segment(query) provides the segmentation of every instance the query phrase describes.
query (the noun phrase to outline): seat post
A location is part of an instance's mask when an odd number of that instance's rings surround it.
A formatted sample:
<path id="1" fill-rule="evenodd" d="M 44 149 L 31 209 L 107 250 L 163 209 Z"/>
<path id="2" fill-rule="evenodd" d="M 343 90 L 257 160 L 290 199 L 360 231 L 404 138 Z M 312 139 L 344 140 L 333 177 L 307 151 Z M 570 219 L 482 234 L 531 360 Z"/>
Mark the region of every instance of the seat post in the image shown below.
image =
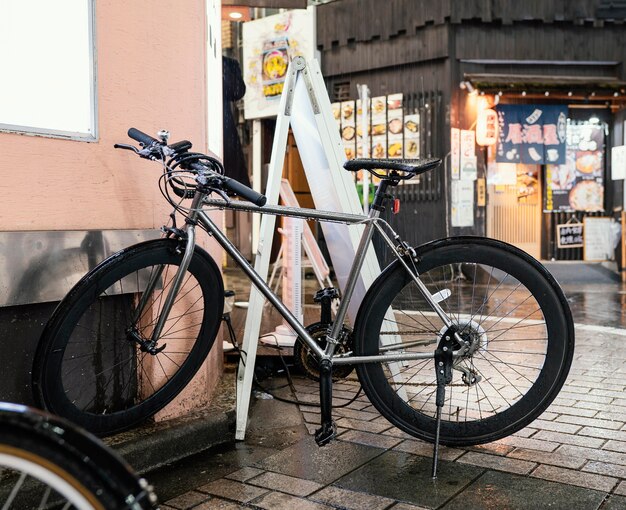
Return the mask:
<path id="1" fill-rule="evenodd" d="M 377 189 L 371 208 L 375 210 L 380 212 L 384 211 L 384 204 L 386 199 L 391 198 L 387 193 L 387 188 L 396 184 L 395 182 L 388 179 L 382 179 Z"/>

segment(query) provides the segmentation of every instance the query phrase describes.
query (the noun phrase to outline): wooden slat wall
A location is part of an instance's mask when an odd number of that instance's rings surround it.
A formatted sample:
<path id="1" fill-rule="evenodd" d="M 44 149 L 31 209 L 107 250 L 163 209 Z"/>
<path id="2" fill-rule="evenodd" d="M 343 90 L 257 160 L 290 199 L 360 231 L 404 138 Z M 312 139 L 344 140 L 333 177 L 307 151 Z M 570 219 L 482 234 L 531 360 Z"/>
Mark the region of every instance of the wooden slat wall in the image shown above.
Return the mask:
<path id="1" fill-rule="evenodd" d="M 318 43 L 321 50 L 328 50 L 335 46 L 346 46 L 354 42 L 365 42 L 379 39 L 384 40 L 403 35 L 413 35 L 426 26 L 443 24 L 448 20 L 455 25 L 471 20 L 508 25 L 521 21 L 539 21 L 543 23 L 564 22 L 575 25 L 590 24 L 596 28 L 626 21 L 623 16 L 615 20 L 606 14 L 604 8 L 611 5 L 605 0 L 399 0 L 343 0 L 318 6 Z M 615 6 L 614 12 L 618 14 L 624 11 Z M 602 18 L 597 17 L 600 11 Z"/>
<path id="2" fill-rule="evenodd" d="M 585 29 L 584 39 L 581 35 L 581 28 L 562 23 L 555 24 L 547 28 L 541 25 L 519 24 L 503 28 L 497 25 L 487 25 L 474 22 L 469 22 L 456 28 L 456 55 L 458 59 L 525 59 L 559 61 L 624 61 L 626 54 L 626 26 L 608 25 L 600 29 L 590 27 Z M 567 67 L 556 66 L 554 70 L 558 72 L 567 72 Z"/>

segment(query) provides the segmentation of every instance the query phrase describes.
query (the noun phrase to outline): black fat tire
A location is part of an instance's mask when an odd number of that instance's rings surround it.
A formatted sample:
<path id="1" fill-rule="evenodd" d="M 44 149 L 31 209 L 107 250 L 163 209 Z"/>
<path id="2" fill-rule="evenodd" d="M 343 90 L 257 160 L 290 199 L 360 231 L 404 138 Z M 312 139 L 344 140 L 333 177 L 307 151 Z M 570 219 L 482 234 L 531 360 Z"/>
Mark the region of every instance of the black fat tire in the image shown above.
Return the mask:
<path id="1" fill-rule="evenodd" d="M 36 410 L 14 406 L 17 410 L 0 403 L 0 452 L 16 460 L 25 460 L 48 472 L 58 476 L 87 499 L 94 509 L 108 510 L 127 509 L 129 496 L 135 499 L 136 508 L 148 509 L 154 507 L 150 488 L 140 480 L 124 460 L 94 437 L 58 418 Z M 21 487 L 25 490 L 16 493 L 12 508 L 35 508 L 40 502 L 47 487 L 52 488 L 49 503 L 62 498 L 55 488 L 39 481 L 31 472 L 19 470 L 13 477 L 23 473 L 29 476 Z M 4 490 L 11 490 L 13 486 L 7 469 L 3 480 L 1 504 L 6 503 Z"/>
<path id="2" fill-rule="evenodd" d="M 524 252 L 503 242 L 479 237 L 459 237 L 436 241 L 417 248 L 417 270 L 420 275 L 444 264 L 468 263 L 485 264 L 502 269 L 525 285 L 539 305 L 544 317 L 547 333 L 545 361 L 538 377 L 522 397 L 505 411 L 485 418 L 462 421 L 442 420 L 440 442 L 445 445 L 462 446 L 486 443 L 509 435 L 523 428 L 540 415 L 554 399 L 563 385 L 569 371 L 574 351 L 574 328 L 570 310 L 563 293 L 556 281 L 541 264 Z M 386 377 L 381 363 L 368 363 L 357 366 L 358 375 L 367 396 L 380 413 L 400 429 L 413 436 L 434 443 L 435 431 L 435 417 L 409 405 L 394 391 Z M 385 312 L 399 293 L 413 280 L 399 262 L 395 261 L 378 277 L 369 290 L 359 310 L 355 330 L 355 354 L 359 356 L 377 354 L 381 327 Z M 434 382 L 434 362 L 428 361 L 428 370 L 432 370 Z"/>
<path id="3" fill-rule="evenodd" d="M 181 264 L 180 242 L 172 239 L 161 239 L 137 244 L 112 255 L 82 278 L 61 302 L 46 325 L 36 352 L 33 370 L 33 389 L 38 404 L 53 413 L 66 418 L 97 435 L 103 436 L 122 431 L 138 424 L 153 415 L 164 407 L 183 390 L 197 372 L 211 349 L 220 327 L 223 310 L 224 290 L 220 271 L 215 262 L 206 251 L 196 246 L 188 271 L 199 285 L 202 293 L 203 317 L 198 324 L 199 332 L 185 360 L 181 362 L 175 374 L 151 395 L 136 403 L 126 404 L 124 409 L 88 411 L 76 406 L 67 396 L 62 380 L 62 372 L 65 361 L 64 355 L 71 337 L 78 330 L 77 325 L 90 306 L 97 301 L 101 293 L 134 272 L 141 269 L 161 264 L 176 266 Z M 95 326 L 107 336 L 113 328 L 105 323 Z M 86 365 L 82 370 L 94 371 L 95 369 Z M 104 338 L 103 344 L 113 339 Z"/>

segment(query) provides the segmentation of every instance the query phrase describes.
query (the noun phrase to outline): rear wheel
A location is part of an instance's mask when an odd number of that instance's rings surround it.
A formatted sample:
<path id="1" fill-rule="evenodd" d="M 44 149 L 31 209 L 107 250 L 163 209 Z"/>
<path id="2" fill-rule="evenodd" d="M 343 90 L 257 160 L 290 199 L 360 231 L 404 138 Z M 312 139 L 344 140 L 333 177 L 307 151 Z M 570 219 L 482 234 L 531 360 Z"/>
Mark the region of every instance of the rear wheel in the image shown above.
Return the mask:
<path id="1" fill-rule="evenodd" d="M 135 245 L 109 258 L 88 274 L 74 287 L 58 307 L 44 330 L 36 355 L 33 379 L 33 385 L 40 402 L 49 410 L 70 420 L 99 435 L 106 435 L 126 429 L 153 415 L 173 399 L 188 383 L 200 367 L 212 346 L 219 328 L 223 309 L 223 285 L 219 269 L 207 253 L 197 247 L 161 335 L 152 350 L 148 349 L 154 328 L 183 255 L 178 241 L 162 239 Z M 148 283 L 156 279 L 156 283 L 151 290 Z"/>
<path id="2" fill-rule="evenodd" d="M 498 241 L 479 238 L 457 238 L 434 242 L 418 249 L 416 268 L 421 280 L 439 303 L 469 346 L 468 352 L 454 360 L 452 382 L 446 388 L 446 400 L 442 411 L 441 444 L 461 446 L 493 441 L 521 429 L 542 413 L 555 397 L 565 381 L 573 357 L 574 337 L 571 314 L 561 290 L 543 266 L 519 249 Z M 355 329 L 355 353 L 365 355 L 413 352 L 432 353 L 447 329 L 418 290 L 411 276 L 399 263 L 394 263 L 373 284 L 362 304 Z M 435 436 L 435 365 L 432 357 L 424 360 L 361 364 L 358 373 L 365 392 L 375 407 L 396 426 L 413 436 L 432 442 Z"/>

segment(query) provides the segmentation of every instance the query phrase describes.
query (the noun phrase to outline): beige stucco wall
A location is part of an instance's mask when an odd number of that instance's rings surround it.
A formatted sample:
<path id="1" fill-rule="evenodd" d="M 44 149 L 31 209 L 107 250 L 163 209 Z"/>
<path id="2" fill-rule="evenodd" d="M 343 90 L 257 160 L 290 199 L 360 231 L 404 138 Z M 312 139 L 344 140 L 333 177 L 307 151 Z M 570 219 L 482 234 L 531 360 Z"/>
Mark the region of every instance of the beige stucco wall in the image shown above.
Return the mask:
<path id="1" fill-rule="evenodd" d="M 125 135 L 130 126 L 154 135 L 162 127 L 172 132 L 171 142 L 188 138 L 199 151 L 207 151 L 206 47 L 205 1 L 201 0 L 174 2 L 167 0 L 97 0 L 96 7 L 97 98 L 98 104 L 98 142 L 90 143 L 0 132 L 0 230 L 11 231 L 30 230 L 141 229 L 158 228 L 165 222 L 171 209 L 159 193 L 157 184 L 161 170 L 158 164 L 142 160 L 129 152 L 112 149 L 115 142 L 133 142 Z M 203 369 L 195 384 L 165 415 L 204 404 L 220 373 L 221 353 L 214 349 L 207 366 Z M 201 236 L 203 243 L 219 261 L 222 257 L 214 245 Z M 215 129 L 221 129 L 221 117 L 216 119 Z"/>

